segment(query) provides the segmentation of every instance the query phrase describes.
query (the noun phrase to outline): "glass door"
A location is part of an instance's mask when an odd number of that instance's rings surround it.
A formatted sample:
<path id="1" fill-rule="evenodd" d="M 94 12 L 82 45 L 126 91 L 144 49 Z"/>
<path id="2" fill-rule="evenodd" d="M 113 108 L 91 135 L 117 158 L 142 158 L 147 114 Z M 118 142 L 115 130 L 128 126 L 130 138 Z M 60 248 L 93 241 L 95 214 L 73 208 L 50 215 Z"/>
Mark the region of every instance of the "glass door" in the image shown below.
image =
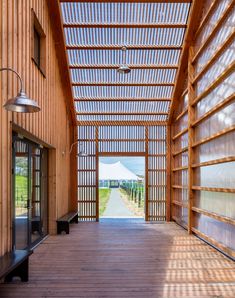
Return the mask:
<path id="1" fill-rule="evenodd" d="M 14 209 L 13 228 L 13 247 L 16 249 L 23 249 L 32 247 L 47 234 L 47 154 L 47 150 L 44 148 L 24 138 L 20 138 L 15 133 L 13 136 L 13 202 Z"/>
<path id="2" fill-rule="evenodd" d="M 28 144 L 23 142 L 20 140 L 15 140 L 13 144 L 13 193 L 14 201 L 13 199 L 14 207 L 14 222 L 13 220 L 14 228 L 14 245 L 15 249 L 26 249 L 29 245 L 29 222 L 30 200 L 30 188 L 31 188 L 29 176 L 30 176 L 29 157 L 29 148 Z"/>

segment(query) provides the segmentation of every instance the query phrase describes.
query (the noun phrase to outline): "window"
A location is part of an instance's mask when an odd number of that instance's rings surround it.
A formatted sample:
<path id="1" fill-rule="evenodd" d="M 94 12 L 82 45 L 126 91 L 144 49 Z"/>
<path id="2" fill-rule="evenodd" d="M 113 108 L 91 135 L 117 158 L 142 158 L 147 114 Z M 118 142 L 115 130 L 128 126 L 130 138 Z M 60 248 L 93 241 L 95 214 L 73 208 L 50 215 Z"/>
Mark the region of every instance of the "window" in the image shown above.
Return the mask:
<path id="1" fill-rule="evenodd" d="M 34 28 L 34 61 L 40 69 L 40 45 L 41 47 L 40 42 L 40 36 L 37 31 L 35 27 Z"/>
<path id="2" fill-rule="evenodd" d="M 45 42 L 46 36 L 38 19 L 35 13 L 32 9 L 32 21 L 33 27 L 32 25 L 33 30 L 32 35 L 32 59 L 35 64 L 43 75 L 44 76 L 45 76 L 46 64 L 46 44 Z"/>

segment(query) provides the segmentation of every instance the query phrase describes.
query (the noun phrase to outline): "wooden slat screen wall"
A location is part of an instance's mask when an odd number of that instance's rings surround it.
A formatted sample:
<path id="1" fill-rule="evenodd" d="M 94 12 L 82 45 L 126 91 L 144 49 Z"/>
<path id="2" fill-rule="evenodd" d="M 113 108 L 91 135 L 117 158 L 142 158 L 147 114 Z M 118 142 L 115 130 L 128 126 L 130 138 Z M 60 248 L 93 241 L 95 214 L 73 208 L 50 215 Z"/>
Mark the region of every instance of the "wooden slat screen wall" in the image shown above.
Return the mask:
<path id="1" fill-rule="evenodd" d="M 80 220 L 96 220 L 96 177 L 97 173 L 96 160 L 96 127 L 92 126 L 78 126 L 78 135 L 79 139 L 78 148 L 78 153 L 82 149 L 90 156 L 84 157 L 78 157 L 78 207 Z"/>
<path id="2" fill-rule="evenodd" d="M 234 40 L 235 16 L 234 1 L 230 0 L 223 0 L 213 12 L 210 18 L 203 27 L 202 31 L 198 34 L 191 59 L 193 73 L 192 80 L 194 91 L 192 98 L 192 107 L 196 118 L 192 120 L 194 140 L 192 145 L 194 158 L 193 163 L 193 185 L 194 193 L 192 205 L 193 214 L 193 232 L 203 237 L 210 242 L 235 257 L 235 241 L 234 237 L 235 233 L 235 206 L 234 202 L 235 198 L 235 148 L 234 140 L 235 118 L 235 105 L 234 101 L 235 81 L 234 67 L 235 59 L 235 44 Z M 219 109 L 215 109 L 219 104 Z M 229 97 L 231 99 L 228 104 Z"/>
<path id="3" fill-rule="evenodd" d="M 166 126 L 149 126 L 148 129 L 148 151 L 147 149 L 148 154 L 147 158 L 148 162 L 148 180 L 147 178 L 148 186 L 148 193 L 147 200 L 146 204 L 148 204 L 147 209 L 147 219 L 151 221 L 166 221 Z"/>
<path id="4" fill-rule="evenodd" d="M 234 70 L 235 62 L 234 21 L 235 17 L 234 0 L 223 0 L 212 6 L 208 5 L 209 9 L 204 11 L 204 16 L 198 30 L 194 45 L 190 48 L 188 72 L 188 95 L 189 99 L 188 114 L 189 121 L 188 132 L 188 149 L 185 153 L 185 162 L 189 159 L 188 177 L 188 196 L 180 191 L 180 197 L 176 196 L 177 191 L 173 188 L 173 209 L 174 219 L 186 225 L 189 231 L 196 234 L 232 257 L 235 257 L 235 179 L 235 147 L 234 143 L 235 137 L 235 77 Z M 184 171 L 174 171 L 174 167 L 184 167 L 183 156 L 178 165 L 177 156 L 173 155 L 173 178 L 176 174 L 181 179 L 179 172 Z M 187 218 L 182 219 L 182 203 L 185 199 L 189 210 L 189 223 L 187 226 Z M 179 124 L 177 117 L 183 110 L 182 106 L 175 118 L 172 130 L 182 130 Z M 174 150 L 180 150 L 180 146 Z M 177 139 L 172 141 L 177 143 Z"/>
<path id="5" fill-rule="evenodd" d="M 78 152 L 81 148 L 81 144 L 85 152 L 90 155 L 87 157 L 78 157 L 78 203 L 79 215 L 81 220 L 99 220 L 98 209 L 98 156 L 113 156 L 117 155 L 126 156 L 135 156 L 139 155 L 146 158 L 146 185 L 148 189 L 146 193 L 146 220 L 166 220 L 166 126 L 102 126 L 78 126 Z"/>
<path id="6" fill-rule="evenodd" d="M 175 121 L 172 127 L 172 179 L 172 218 L 184 227 L 188 227 L 188 93 L 186 89 L 182 95 L 179 102 L 175 115 Z"/>

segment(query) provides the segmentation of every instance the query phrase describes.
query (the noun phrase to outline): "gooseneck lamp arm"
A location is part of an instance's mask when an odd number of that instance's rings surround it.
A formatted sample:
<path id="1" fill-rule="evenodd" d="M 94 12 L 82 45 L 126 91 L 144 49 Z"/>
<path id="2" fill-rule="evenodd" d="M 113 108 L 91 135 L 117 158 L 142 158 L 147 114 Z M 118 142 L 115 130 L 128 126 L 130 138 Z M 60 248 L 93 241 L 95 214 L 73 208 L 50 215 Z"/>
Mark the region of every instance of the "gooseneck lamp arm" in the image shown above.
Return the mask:
<path id="1" fill-rule="evenodd" d="M 72 150 L 74 145 L 78 143 L 78 141 L 75 142 L 71 144 L 73 145 L 71 145 L 69 153 L 71 154 Z"/>
<path id="2" fill-rule="evenodd" d="M 40 107 L 38 106 L 37 102 L 27 96 L 23 89 L 23 82 L 19 74 L 14 69 L 10 68 L 0 68 L 0 72 L 3 71 L 8 71 L 12 72 L 16 75 L 20 82 L 20 90 L 17 96 L 7 100 L 5 104 L 3 106 L 6 110 L 14 112 L 25 113 L 31 113 L 38 112 L 40 111 Z"/>
<path id="3" fill-rule="evenodd" d="M 11 68 L 0 68 L 0 72 L 3 71 L 10 71 L 14 73 L 15 73 L 18 78 L 20 82 L 20 92 L 24 91 L 23 90 L 23 82 L 19 74 L 17 73 L 19 72 L 17 72 Z"/>

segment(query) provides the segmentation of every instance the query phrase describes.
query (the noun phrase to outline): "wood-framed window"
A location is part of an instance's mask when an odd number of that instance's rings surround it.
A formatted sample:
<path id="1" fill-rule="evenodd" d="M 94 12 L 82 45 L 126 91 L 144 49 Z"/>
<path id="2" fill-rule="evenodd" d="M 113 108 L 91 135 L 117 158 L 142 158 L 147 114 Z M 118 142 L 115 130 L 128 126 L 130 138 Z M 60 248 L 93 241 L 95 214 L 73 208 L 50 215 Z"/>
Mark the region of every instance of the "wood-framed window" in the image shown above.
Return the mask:
<path id="1" fill-rule="evenodd" d="M 46 74 L 46 36 L 42 27 L 34 11 L 32 9 L 32 59 L 35 64 L 43 75 L 44 77 Z"/>

